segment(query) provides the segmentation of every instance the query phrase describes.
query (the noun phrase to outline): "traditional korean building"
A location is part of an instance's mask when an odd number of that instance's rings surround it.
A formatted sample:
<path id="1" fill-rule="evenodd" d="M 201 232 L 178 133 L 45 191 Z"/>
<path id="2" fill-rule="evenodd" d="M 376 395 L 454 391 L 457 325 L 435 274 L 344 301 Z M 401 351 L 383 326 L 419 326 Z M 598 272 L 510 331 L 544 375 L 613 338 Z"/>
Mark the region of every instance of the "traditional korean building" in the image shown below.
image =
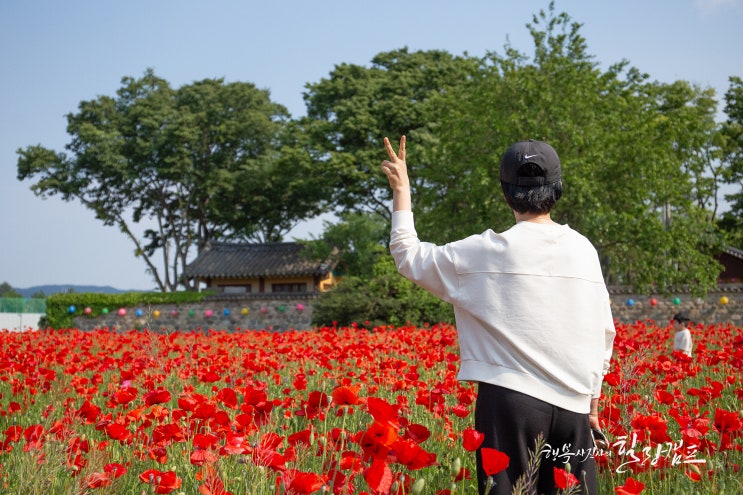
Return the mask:
<path id="1" fill-rule="evenodd" d="M 189 280 L 195 280 L 206 289 L 212 290 L 218 295 L 285 295 L 316 294 L 327 290 L 338 281 L 332 272 L 337 263 L 337 252 L 326 259 L 314 259 L 306 255 L 306 247 L 300 243 L 290 242 L 256 244 L 250 243 L 210 242 L 186 268 L 185 275 Z"/>

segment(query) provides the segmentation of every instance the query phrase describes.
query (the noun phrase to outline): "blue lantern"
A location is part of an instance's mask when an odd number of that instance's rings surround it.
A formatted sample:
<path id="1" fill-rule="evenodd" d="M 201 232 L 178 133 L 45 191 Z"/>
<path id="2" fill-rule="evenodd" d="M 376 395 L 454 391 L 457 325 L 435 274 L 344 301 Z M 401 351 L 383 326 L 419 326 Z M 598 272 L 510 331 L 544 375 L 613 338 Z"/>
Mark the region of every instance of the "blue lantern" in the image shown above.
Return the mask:
<path id="1" fill-rule="evenodd" d="M 635 302 L 634 299 L 631 298 L 627 300 L 627 306 L 631 307 L 634 306 Z"/>
<path id="2" fill-rule="evenodd" d="M 70 314 L 74 314 L 76 311 L 76 307 L 73 305 L 72 305 L 68 307 L 68 313 Z"/>
<path id="3" fill-rule="evenodd" d="M 137 309 L 135 312 L 135 314 L 138 318 L 139 317 L 143 316 L 143 311 L 141 309 Z"/>

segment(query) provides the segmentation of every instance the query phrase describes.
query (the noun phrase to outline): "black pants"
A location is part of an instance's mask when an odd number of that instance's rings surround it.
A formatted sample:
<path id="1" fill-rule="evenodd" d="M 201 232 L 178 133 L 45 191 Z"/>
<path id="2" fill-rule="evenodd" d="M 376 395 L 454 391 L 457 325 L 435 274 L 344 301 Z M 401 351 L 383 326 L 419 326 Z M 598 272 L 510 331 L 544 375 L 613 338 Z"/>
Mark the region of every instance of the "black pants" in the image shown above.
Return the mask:
<path id="1" fill-rule="evenodd" d="M 552 468 L 566 469 L 569 463 L 571 473 L 580 481 L 583 494 L 597 495 L 596 465 L 592 455 L 594 446 L 587 414 L 580 414 L 560 408 L 522 393 L 494 385 L 479 382 L 475 413 L 475 428 L 485 436 L 482 446 L 496 449 L 507 454 L 510 459 L 508 469 L 492 476 L 495 483 L 488 495 L 510 495 L 514 484 L 526 469 L 529 463 L 530 452 L 534 452 L 537 436 L 542 433 L 546 446 L 538 453 L 540 464 L 536 486 L 538 495 L 549 495 L 557 492 Z M 479 449 L 477 455 L 478 486 L 480 495 L 485 495 L 487 477 L 482 469 Z"/>

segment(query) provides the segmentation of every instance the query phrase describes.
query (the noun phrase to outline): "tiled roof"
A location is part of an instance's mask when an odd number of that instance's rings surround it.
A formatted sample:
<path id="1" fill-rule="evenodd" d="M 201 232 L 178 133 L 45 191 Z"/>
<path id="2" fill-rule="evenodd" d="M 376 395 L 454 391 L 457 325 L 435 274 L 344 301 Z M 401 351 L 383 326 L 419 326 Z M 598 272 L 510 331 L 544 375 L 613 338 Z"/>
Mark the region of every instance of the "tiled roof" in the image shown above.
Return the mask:
<path id="1" fill-rule="evenodd" d="M 333 256 L 326 260 L 309 259 L 301 254 L 305 248 L 302 244 L 291 242 L 258 244 L 250 243 L 234 243 L 212 242 L 185 268 L 185 275 L 189 278 L 243 278 L 266 277 L 323 276 L 329 273 L 335 266 L 336 262 Z"/>
<path id="2" fill-rule="evenodd" d="M 732 256 L 739 259 L 743 259 L 743 250 L 738 249 L 731 246 L 727 246 L 723 248 L 722 252 L 724 253 Z"/>

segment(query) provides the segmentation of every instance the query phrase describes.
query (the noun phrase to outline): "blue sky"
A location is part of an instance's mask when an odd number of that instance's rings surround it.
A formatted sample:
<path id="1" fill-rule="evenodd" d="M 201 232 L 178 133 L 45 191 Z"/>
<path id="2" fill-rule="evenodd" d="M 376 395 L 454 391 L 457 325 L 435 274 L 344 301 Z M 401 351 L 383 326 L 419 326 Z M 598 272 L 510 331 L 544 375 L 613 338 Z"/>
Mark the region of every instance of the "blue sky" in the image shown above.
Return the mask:
<path id="1" fill-rule="evenodd" d="M 532 43 L 525 26 L 549 1 L 501 0 L 444 1 L 426 0 L 359 2 L 332 0 L 327 1 L 171 0 L 86 1 L 80 0 L 1 0 L 0 5 L 0 226 L 0 279 L 19 289 L 42 284 L 82 284 L 109 285 L 124 289 L 151 289 L 153 285 L 143 262 L 133 257 L 133 245 L 115 227 L 105 227 L 79 204 L 35 197 L 29 188 L 31 183 L 16 180 L 17 149 L 38 143 L 62 152 L 67 141 L 65 114 L 76 111 L 78 102 L 116 93 L 123 76 L 140 77 L 149 66 L 176 87 L 201 79 L 222 77 L 227 81 L 247 81 L 270 91 L 273 102 L 284 104 L 295 117 L 305 113 L 302 95 L 306 85 L 327 77 L 337 63 L 367 64 L 378 53 L 407 46 L 411 50 L 442 49 L 454 54 L 484 55 L 486 51 L 501 51 L 507 40 L 518 50 L 531 54 Z M 669 82 L 680 79 L 715 89 L 720 99 L 728 87 L 728 76 L 743 76 L 743 29 L 743 0 L 666 0 L 607 2 L 591 0 L 557 0 L 555 10 L 566 12 L 580 24 L 589 50 L 603 67 L 625 59 L 657 81 Z M 288 238 L 320 235 L 321 219 L 302 223 Z"/>

